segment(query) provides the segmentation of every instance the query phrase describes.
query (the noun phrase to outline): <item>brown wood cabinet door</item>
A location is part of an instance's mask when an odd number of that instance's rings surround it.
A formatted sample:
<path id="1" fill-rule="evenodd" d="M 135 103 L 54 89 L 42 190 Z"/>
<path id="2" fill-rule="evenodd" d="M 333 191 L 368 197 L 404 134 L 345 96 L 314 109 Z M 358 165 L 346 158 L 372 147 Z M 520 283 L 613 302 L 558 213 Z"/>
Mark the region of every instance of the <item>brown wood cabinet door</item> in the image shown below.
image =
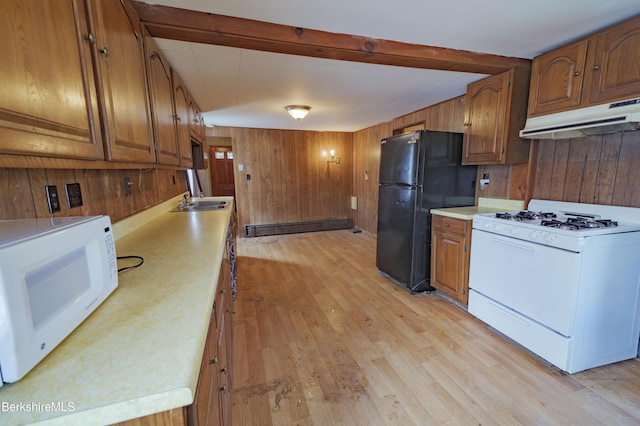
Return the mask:
<path id="1" fill-rule="evenodd" d="M 462 270 L 464 254 L 464 238 L 456 235 L 434 230 L 432 245 L 432 254 L 435 260 L 433 270 L 435 272 L 431 278 L 431 285 L 440 290 L 457 299 L 462 298 L 462 292 L 463 272 Z"/>
<path id="2" fill-rule="evenodd" d="M 577 107 L 581 104 L 583 78 L 585 70 L 585 63 L 587 54 L 588 40 L 582 40 L 541 55 L 533 60 L 529 102 L 528 116 L 534 116 L 567 110 Z"/>
<path id="3" fill-rule="evenodd" d="M 434 215 L 432 225 L 430 284 L 434 287 L 465 304 L 468 304 L 468 283 L 469 251 L 471 227 L 470 221 Z"/>
<path id="4" fill-rule="evenodd" d="M 223 323 L 219 329 L 218 344 L 218 352 L 220 363 L 218 372 L 219 374 L 218 393 L 212 392 L 211 399 L 209 405 L 214 409 L 210 411 L 208 418 L 213 420 L 214 417 L 219 416 L 222 424 L 230 424 L 231 396 L 231 379 L 228 373 L 228 364 L 232 361 L 228 358 L 227 345 L 230 344 L 227 337 L 227 327 L 225 324 L 227 318 L 223 315 Z M 218 406 L 216 410 L 216 397 L 218 402 Z"/>
<path id="5" fill-rule="evenodd" d="M 189 102 L 190 96 L 180 77 L 176 72 L 172 70 L 172 79 L 174 94 L 174 102 L 177 125 L 177 130 L 180 159 L 180 166 L 187 167 L 192 167 L 193 163 L 190 132 L 189 125 Z"/>
<path id="6" fill-rule="evenodd" d="M 510 72 L 493 76 L 468 85 L 465 110 L 465 130 L 463 148 L 463 164 L 477 164 L 498 163 L 502 162 L 505 138 L 505 125 L 509 78 Z"/>
<path id="7" fill-rule="evenodd" d="M 84 1 L 70 1 L 43 2 L 12 0 L 1 0 L 0 5 L 0 52 L 3 58 L 0 62 L 0 151 L 7 153 L 85 159 L 103 159 L 104 155 L 101 137 L 90 42 L 83 38 L 89 34 Z"/>
<path id="8" fill-rule="evenodd" d="M 93 19 L 96 30 L 96 59 L 100 67 L 99 89 L 104 99 L 104 109 L 102 119 L 103 127 L 108 145 L 108 159 L 112 160 L 151 163 L 155 163 L 155 153 L 150 122 L 150 114 L 148 101 L 141 28 L 138 18 L 130 4 L 119 1 L 92 0 Z"/>
<path id="9" fill-rule="evenodd" d="M 189 123 L 190 133 L 191 137 L 199 142 L 204 143 L 205 141 L 205 131 L 204 127 L 203 118 L 200 109 L 193 98 L 189 97 Z"/>
<path id="10" fill-rule="evenodd" d="M 635 97 L 640 93 L 640 16 L 600 32 L 594 36 L 595 53 L 591 72 L 593 73 L 589 101 L 593 104 L 603 103 Z"/>
<path id="11" fill-rule="evenodd" d="M 179 151 L 176 130 L 176 123 L 173 104 L 173 91 L 170 65 L 150 35 L 145 35 L 145 47 L 152 115 L 152 119 L 157 155 L 157 163 L 165 165 L 179 165 Z"/>

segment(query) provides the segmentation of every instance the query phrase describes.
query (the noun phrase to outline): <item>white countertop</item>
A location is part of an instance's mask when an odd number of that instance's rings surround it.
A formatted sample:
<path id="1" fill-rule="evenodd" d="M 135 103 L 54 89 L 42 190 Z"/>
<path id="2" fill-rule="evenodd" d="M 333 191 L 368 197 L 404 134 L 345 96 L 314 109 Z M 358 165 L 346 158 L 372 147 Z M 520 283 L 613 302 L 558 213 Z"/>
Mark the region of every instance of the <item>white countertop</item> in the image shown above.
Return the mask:
<path id="1" fill-rule="evenodd" d="M 492 213 L 510 211 L 518 211 L 524 209 L 524 201 L 520 200 L 514 200 L 490 198 L 479 197 L 477 206 L 472 206 L 445 208 L 433 209 L 429 210 L 431 214 L 445 216 L 465 220 L 472 220 L 475 214 Z"/>
<path id="2" fill-rule="evenodd" d="M 114 423 L 191 404 L 193 400 L 221 264 L 232 207 L 226 210 L 191 212 L 168 212 L 180 200 L 180 196 L 115 225 L 117 256 L 136 255 L 144 257 L 144 263 L 140 268 L 120 272 L 118 289 L 53 351 L 19 382 L 0 387 L 0 424 L 5 426 L 42 422 L 53 425 L 85 425 Z M 232 197 L 220 197 L 227 200 L 232 204 Z M 119 267 L 129 265 L 119 260 Z"/>

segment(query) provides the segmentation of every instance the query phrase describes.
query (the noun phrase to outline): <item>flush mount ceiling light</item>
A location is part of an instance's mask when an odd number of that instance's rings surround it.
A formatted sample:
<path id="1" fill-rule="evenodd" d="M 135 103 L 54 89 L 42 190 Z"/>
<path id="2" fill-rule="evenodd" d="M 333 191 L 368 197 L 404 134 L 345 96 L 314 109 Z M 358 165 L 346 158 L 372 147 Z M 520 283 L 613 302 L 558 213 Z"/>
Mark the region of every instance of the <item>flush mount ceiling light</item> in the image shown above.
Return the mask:
<path id="1" fill-rule="evenodd" d="M 309 112 L 311 108 L 311 107 L 304 105 L 288 105 L 284 107 L 287 111 L 294 119 L 299 120 L 303 119 Z"/>

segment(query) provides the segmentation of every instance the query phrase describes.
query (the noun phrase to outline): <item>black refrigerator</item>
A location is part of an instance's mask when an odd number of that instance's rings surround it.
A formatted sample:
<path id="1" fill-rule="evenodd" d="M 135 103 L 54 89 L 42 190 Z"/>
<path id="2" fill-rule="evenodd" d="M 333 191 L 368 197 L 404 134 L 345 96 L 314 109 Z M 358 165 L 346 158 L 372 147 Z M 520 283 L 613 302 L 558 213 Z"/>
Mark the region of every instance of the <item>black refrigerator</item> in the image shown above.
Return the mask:
<path id="1" fill-rule="evenodd" d="M 462 146 L 462 134 L 430 131 L 415 131 L 389 137 L 381 141 L 381 151 L 379 181 L 378 218 L 376 258 L 376 266 L 386 276 L 396 282 L 407 286 L 412 293 L 435 290 L 429 283 L 430 268 L 431 226 L 430 209 L 474 205 L 475 186 L 477 166 L 461 166 Z"/>

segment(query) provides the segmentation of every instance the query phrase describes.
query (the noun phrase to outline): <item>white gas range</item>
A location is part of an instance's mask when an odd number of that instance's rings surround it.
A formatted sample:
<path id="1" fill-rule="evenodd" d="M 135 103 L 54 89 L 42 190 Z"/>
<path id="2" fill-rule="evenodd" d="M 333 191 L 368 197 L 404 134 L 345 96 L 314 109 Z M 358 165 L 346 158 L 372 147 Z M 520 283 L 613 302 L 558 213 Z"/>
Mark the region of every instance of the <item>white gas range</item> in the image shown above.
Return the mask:
<path id="1" fill-rule="evenodd" d="M 473 221 L 469 285 L 469 312 L 559 368 L 570 373 L 631 358 L 637 356 L 640 325 L 640 209 L 635 208 L 540 200 L 531 200 L 526 211 L 475 215 Z"/>

